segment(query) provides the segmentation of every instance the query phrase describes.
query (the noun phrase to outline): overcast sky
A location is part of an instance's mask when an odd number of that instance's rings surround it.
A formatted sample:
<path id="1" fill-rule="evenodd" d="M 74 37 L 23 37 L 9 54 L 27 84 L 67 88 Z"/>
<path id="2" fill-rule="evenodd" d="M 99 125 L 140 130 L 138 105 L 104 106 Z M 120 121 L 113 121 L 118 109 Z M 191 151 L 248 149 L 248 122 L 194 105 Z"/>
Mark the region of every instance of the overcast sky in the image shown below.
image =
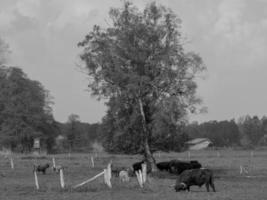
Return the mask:
<path id="1" fill-rule="evenodd" d="M 198 94 L 204 101 L 203 105 L 208 107 L 208 113 L 191 117 L 191 120 L 205 121 L 210 120 L 227 120 L 248 114 L 262 116 L 267 114 L 267 55 L 267 1 L 263 0 L 160 0 L 156 1 L 171 8 L 183 20 L 182 29 L 183 33 L 191 43 L 185 47 L 200 54 L 208 69 L 205 80 L 199 80 Z M 31 79 L 39 80 L 51 93 L 54 98 L 55 105 L 53 106 L 55 119 L 62 122 L 66 121 L 69 114 L 74 113 L 79 115 L 82 121 L 93 123 L 101 121 L 105 113 L 104 103 L 99 102 L 86 91 L 87 85 L 86 77 L 76 66 L 79 61 L 78 55 L 81 49 L 77 48 L 77 43 L 91 30 L 94 24 L 99 24 L 103 26 L 107 26 L 109 8 L 121 6 L 122 0 L 18 0 L 0 0 L 0 35 L 9 45 L 12 52 L 9 58 L 9 64 L 20 66 Z M 134 4 L 141 8 L 149 1 L 133 0 Z"/>

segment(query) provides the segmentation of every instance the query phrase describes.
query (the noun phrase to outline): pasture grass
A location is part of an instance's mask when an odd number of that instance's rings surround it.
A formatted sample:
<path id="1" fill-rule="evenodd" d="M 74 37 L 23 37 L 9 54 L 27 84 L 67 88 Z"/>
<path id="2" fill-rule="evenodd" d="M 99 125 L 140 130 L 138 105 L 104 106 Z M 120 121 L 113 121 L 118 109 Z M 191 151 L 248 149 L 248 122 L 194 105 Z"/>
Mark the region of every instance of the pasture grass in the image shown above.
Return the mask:
<path id="1" fill-rule="evenodd" d="M 160 172 L 148 177 L 148 182 L 144 188 L 140 188 L 135 177 L 131 177 L 129 183 L 121 183 L 117 177 L 112 177 L 112 189 L 109 189 L 105 184 L 102 176 L 91 182 L 77 189 L 73 189 L 73 186 L 82 182 L 90 178 L 103 171 L 103 170 L 112 159 L 113 166 L 130 167 L 132 163 L 140 160 L 142 156 L 136 155 L 112 155 L 104 153 L 98 155 L 95 159 L 95 167 L 91 168 L 90 154 L 71 154 L 70 158 L 68 154 L 48 155 L 43 155 L 36 159 L 36 157 L 31 155 L 23 155 L 13 154 L 15 168 L 11 170 L 9 159 L 2 156 L 0 158 L 0 200 L 21 200 L 25 199 L 30 200 L 40 199 L 59 200 L 74 200 L 72 199 L 86 200 L 90 199 L 121 200 L 129 199 L 138 200 L 149 199 L 154 200 L 158 199 L 193 200 L 250 200 L 254 199 L 261 200 L 267 199 L 267 150 L 254 151 L 252 158 L 250 151 L 221 150 L 218 157 L 218 151 L 204 150 L 206 151 L 192 151 L 190 155 L 191 160 L 198 160 L 205 167 L 213 169 L 215 174 L 215 184 L 217 191 L 216 193 L 211 192 L 207 193 L 205 187 L 200 188 L 192 186 L 191 192 L 184 192 L 176 193 L 173 188 L 176 176 L 164 172 Z M 59 174 L 54 172 L 49 168 L 46 175 L 38 174 L 40 189 L 37 191 L 34 184 L 33 165 L 35 163 L 41 164 L 48 163 L 52 166 L 52 157 L 55 157 L 56 164 L 64 166 L 65 189 L 60 188 Z M 184 153 L 166 153 L 154 154 L 157 162 L 175 159 L 188 160 L 188 155 L 185 151 Z M 239 173 L 240 165 L 247 166 L 249 170 L 249 178 Z"/>

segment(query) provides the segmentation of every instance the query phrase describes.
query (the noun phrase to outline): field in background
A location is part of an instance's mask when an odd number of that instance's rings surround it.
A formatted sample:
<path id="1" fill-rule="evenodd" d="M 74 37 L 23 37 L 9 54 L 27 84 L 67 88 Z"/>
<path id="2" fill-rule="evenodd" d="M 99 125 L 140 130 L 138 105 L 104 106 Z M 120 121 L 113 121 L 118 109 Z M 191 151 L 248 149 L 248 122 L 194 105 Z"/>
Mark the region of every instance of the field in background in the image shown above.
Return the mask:
<path id="1" fill-rule="evenodd" d="M 25 199 L 30 200 L 42 199 L 57 200 L 70 200 L 75 199 L 84 200 L 92 199 L 119 200 L 132 199 L 137 200 L 150 199 L 173 199 L 178 200 L 182 199 L 203 200 L 211 199 L 222 200 L 249 200 L 253 199 L 262 200 L 266 199 L 267 193 L 267 150 L 252 151 L 240 151 L 222 150 L 220 151 L 194 151 L 190 152 L 190 156 L 191 160 L 198 160 L 205 167 L 213 169 L 215 173 L 215 184 L 217 191 L 216 193 L 207 193 L 204 188 L 192 187 L 192 192 L 189 193 L 185 192 L 176 193 L 171 185 L 175 184 L 175 176 L 170 176 L 166 173 L 159 173 L 152 177 L 149 177 L 149 182 L 142 190 L 139 186 L 135 177 L 132 176 L 129 183 L 120 183 L 119 178 L 111 178 L 112 189 L 109 189 L 104 183 L 102 177 L 77 189 L 72 189 L 73 186 L 101 172 L 111 160 L 115 166 L 121 166 L 130 167 L 132 163 L 140 160 L 141 156 L 98 154 L 95 159 L 95 167 L 91 168 L 90 154 L 72 154 L 69 158 L 68 154 L 55 155 L 56 164 L 65 166 L 64 174 L 66 189 L 60 189 L 59 174 L 54 173 L 51 168 L 47 170 L 47 175 L 38 174 L 40 189 L 38 192 L 35 188 L 33 172 L 34 156 L 30 155 L 13 155 L 15 169 L 10 168 L 10 160 L 1 155 L 0 160 L 0 200 L 21 200 Z M 173 159 L 188 160 L 188 152 L 182 153 L 165 153 L 155 154 L 155 157 L 158 162 Z M 52 166 L 52 155 L 41 156 L 37 159 L 37 163 L 41 164 L 49 162 Z M 250 174 L 244 174 L 240 175 L 240 165 L 247 167 Z"/>

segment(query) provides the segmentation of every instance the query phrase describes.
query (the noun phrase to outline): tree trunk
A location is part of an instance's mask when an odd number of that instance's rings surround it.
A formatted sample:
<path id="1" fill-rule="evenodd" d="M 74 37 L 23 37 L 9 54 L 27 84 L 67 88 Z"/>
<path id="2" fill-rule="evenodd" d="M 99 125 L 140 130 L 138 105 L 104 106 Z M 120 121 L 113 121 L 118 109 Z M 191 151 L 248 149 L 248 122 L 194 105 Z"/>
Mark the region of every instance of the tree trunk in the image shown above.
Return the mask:
<path id="1" fill-rule="evenodd" d="M 142 122 L 143 136 L 142 140 L 144 147 L 144 158 L 147 163 L 151 166 L 152 173 L 153 172 L 157 171 L 156 162 L 150 150 L 150 148 L 148 140 L 149 134 L 147 129 L 145 113 L 144 113 L 142 100 L 139 97 L 138 102 L 139 100 L 139 105 L 140 111 L 142 118 Z"/>

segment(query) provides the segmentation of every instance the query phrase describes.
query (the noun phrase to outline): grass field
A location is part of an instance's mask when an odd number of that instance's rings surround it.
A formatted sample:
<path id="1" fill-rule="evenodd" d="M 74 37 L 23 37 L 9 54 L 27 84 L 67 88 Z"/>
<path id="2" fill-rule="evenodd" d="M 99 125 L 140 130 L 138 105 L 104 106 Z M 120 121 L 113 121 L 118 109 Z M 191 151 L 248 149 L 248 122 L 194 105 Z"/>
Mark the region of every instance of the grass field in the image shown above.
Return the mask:
<path id="1" fill-rule="evenodd" d="M 95 167 L 91 168 L 90 154 L 73 154 L 69 157 L 67 154 L 55 155 L 56 164 L 65 166 L 64 175 L 66 185 L 66 189 L 62 190 L 60 187 L 59 174 L 54 173 L 50 167 L 46 175 L 38 174 L 40 189 L 37 191 L 35 187 L 33 172 L 34 157 L 31 155 L 13 155 L 15 168 L 11 170 L 9 159 L 2 156 L 0 158 L 0 200 L 21 200 L 25 199 L 30 200 L 40 199 L 59 200 L 63 199 L 66 200 L 110 199 L 119 200 L 131 199 L 135 200 L 152 199 L 199 200 L 210 200 L 214 199 L 223 200 L 253 200 L 251 199 L 263 200 L 267 200 L 267 150 L 254 151 L 252 157 L 250 151 L 242 151 L 222 150 L 219 155 L 217 151 L 206 151 L 190 152 L 191 159 L 199 160 L 203 166 L 213 169 L 215 174 L 215 184 L 217 191 L 216 193 L 207 193 L 204 187 L 200 188 L 192 186 L 191 192 L 184 192 L 176 193 L 171 185 L 175 184 L 175 176 L 170 176 L 164 173 L 159 173 L 149 178 L 149 181 L 143 189 L 140 188 L 135 177 L 131 178 L 129 183 L 121 183 L 118 178 L 112 178 L 112 189 L 110 189 L 104 184 L 102 176 L 78 189 L 72 189 L 73 186 L 101 172 L 111 160 L 115 166 L 129 166 L 133 163 L 140 160 L 141 156 L 99 154 L 95 159 Z M 173 159 L 188 160 L 188 154 L 186 153 L 161 153 L 160 157 L 156 154 L 155 156 L 158 162 Z M 52 165 L 52 155 L 41 156 L 37 159 L 37 163 L 40 164 L 48 162 Z M 245 165 L 249 167 L 249 175 L 244 174 L 240 175 L 240 165 Z"/>

